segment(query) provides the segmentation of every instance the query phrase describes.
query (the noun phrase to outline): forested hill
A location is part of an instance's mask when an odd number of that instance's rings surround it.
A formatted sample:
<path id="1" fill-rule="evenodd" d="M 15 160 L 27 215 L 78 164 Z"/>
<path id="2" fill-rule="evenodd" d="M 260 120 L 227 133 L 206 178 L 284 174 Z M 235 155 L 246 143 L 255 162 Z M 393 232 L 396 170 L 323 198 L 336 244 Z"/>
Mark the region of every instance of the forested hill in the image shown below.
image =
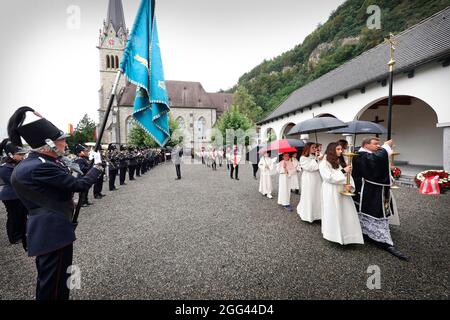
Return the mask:
<path id="1" fill-rule="evenodd" d="M 414 25 L 437 12 L 442 10 L 450 5 L 450 0 L 348 0 L 332 12 L 326 23 L 317 27 L 303 42 L 292 49 L 270 60 L 266 60 L 249 72 L 241 76 L 236 86 L 228 91 L 233 92 L 237 86 L 244 86 L 254 98 L 257 106 L 261 107 L 263 111 L 258 114 L 254 121 L 262 120 L 283 101 L 293 91 L 328 72 L 382 42 L 391 32 L 396 34 Z M 367 8 L 371 5 L 377 5 L 381 10 L 381 29 L 369 29 L 366 22 L 372 14 L 367 14 Z"/>

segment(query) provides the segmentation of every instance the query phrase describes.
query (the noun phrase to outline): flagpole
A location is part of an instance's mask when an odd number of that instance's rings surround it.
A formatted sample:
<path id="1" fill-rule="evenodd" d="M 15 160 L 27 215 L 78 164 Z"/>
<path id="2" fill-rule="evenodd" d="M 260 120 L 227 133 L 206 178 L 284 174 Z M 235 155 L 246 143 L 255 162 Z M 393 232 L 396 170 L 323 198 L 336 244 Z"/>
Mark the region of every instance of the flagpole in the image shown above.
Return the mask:
<path id="1" fill-rule="evenodd" d="M 385 39 L 385 42 L 389 44 L 390 48 L 390 61 L 388 62 L 389 70 L 389 84 L 388 107 L 388 124 L 387 140 L 391 140 L 392 136 L 392 118 L 393 96 L 393 91 L 394 71 L 395 63 L 394 54 L 396 42 L 394 41 L 394 37 L 392 33 L 391 33 L 389 38 Z"/>
<path id="2" fill-rule="evenodd" d="M 99 134 L 98 134 L 96 143 L 95 148 L 96 153 L 100 148 L 101 142 L 109 115 L 110 114 L 116 93 L 117 87 L 122 73 L 120 69 L 116 75 L 115 81 L 112 88 L 107 108 L 104 115 Z M 78 224 L 78 217 L 81 209 L 82 201 L 83 197 L 85 193 L 80 191 L 78 201 L 75 210 L 72 222 L 75 226 Z M 93 162 L 90 166 L 92 167 Z"/>
<path id="3" fill-rule="evenodd" d="M 95 148 L 96 153 L 100 148 L 101 141 L 103 136 L 107 121 L 112 108 L 112 104 L 113 104 L 116 93 L 117 88 L 122 72 L 119 70 L 116 75 L 115 81 L 113 85 L 108 103 L 108 105 L 104 115 L 102 125 L 101 125 L 99 134 L 98 134 L 96 143 Z"/>

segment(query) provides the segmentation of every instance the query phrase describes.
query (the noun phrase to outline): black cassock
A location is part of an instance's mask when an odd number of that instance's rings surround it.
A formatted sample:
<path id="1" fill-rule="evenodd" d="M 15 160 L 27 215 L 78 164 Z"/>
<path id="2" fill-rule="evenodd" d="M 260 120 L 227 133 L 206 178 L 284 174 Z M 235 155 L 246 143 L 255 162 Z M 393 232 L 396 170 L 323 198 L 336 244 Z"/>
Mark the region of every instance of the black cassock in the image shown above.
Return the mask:
<path id="1" fill-rule="evenodd" d="M 388 151 L 382 148 L 380 150 L 370 153 L 363 150 L 358 152 L 358 156 L 353 158 L 353 166 L 352 175 L 355 182 L 356 194 L 353 198 L 358 212 L 363 233 L 376 241 L 393 245 L 389 228 L 389 216 L 396 214 L 396 207 L 390 189 L 391 182 L 389 156 Z"/>

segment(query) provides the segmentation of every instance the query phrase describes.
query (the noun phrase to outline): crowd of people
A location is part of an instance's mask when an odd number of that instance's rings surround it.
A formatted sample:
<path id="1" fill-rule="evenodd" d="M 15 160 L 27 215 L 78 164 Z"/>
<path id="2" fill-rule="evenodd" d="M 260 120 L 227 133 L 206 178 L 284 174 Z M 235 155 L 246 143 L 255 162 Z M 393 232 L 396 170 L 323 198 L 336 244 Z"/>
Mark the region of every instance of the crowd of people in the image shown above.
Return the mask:
<path id="1" fill-rule="evenodd" d="M 20 107 L 8 121 L 8 136 L 0 144 L 0 198 L 7 211 L 6 229 L 9 242 L 13 244 L 21 243 L 28 256 L 36 258 L 37 277 L 36 296 L 37 300 L 58 299 L 68 299 L 70 291 L 66 284 L 70 274 L 65 271 L 72 265 L 73 245 L 77 223 L 74 214 L 77 204 L 87 206 L 93 204 L 87 199 L 92 187 L 94 199 L 100 199 L 105 196 L 102 192 L 106 172 L 110 192 L 117 190 L 115 183 L 118 174 L 121 187 L 125 185 L 128 172 L 129 182 L 146 173 L 165 159 L 163 150 L 157 149 L 128 147 L 123 145 L 110 144 L 107 150 L 97 152 L 84 145 L 79 144 L 75 148 L 75 154 L 70 154 L 66 140 L 68 136 L 30 107 Z M 33 121 L 25 121 L 28 114 L 32 114 Z M 26 149 L 22 143 L 22 138 L 28 144 Z M 76 192 L 79 194 L 78 201 L 74 201 Z"/>
<path id="2" fill-rule="evenodd" d="M 165 150 L 136 148 L 110 144 L 104 154 L 82 145 L 77 145 L 74 155 L 67 155 L 67 135 L 31 108 L 23 106 L 15 112 L 8 122 L 8 136 L 0 145 L 0 153 L 5 154 L 0 166 L 0 197 L 7 211 L 7 235 L 11 243 L 20 243 L 30 256 L 36 257 L 37 278 L 36 299 L 68 299 L 70 291 L 66 284 L 69 274 L 63 271 L 72 265 L 73 247 L 76 226 L 74 194 L 80 193 L 78 204 L 89 205 L 88 195 L 92 186 L 94 198 L 101 200 L 105 171 L 109 182 L 109 190 L 116 191 L 115 180 L 119 176 L 119 185 L 126 185 L 126 175 L 131 182 L 165 159 Z M 301 219 L 308 222 L 321 221 L 322 232 L 324 239 L 342 244 L 363 244 L 366 239 L 401 259 L 409 259 L 393 245 L 389 225 L 399 223 L 396 205 L 390 189 L 391 183 L 390 158 L 394 141 L 387 141 L 381 146 L 379 138 L 365 138 L 352 164 L 347 163 L 343 154 L 347 147 L 347 142 L 343 140 L 329 144 L 323 154 L 319 143 L 306 143 L 299 157 L 297 153 L 283 153 L 281 159 L 271 158 L 269 152 L 250 160 L 253 168 L 253 178 L 260 169 L 259 193 L 268 198 L 272 198 L 272 176 L 274 171 L 279 175 L 278 204 L 292 213 L 291 198 L 300 195 L 297 211 Z M 226 166 L 231 179 L 239 180 L 239 165 L 246 157 L 237 145 L 222 147 L 203 148 L 196 154 L 203 164 L 215 172 L 218 167 Z M 181 161 L 183 150 L 180 143 L 172 151 L 171 156 L 177 169 L 177 180 L 181 179 Z M 31 113 L 38 118 L 25 124 L 26 115 Z M 22 139 L 27 143 L 29 149 L 25 150 Z M 354 192 L 353 199 L 348 193 Z"/>
<path id="3" fill-rule="evenodd" d="M 408 260 L 406 256 L 394 246 L 390 233 L 390 224 L 399 225 L 399 219 L 395 199 L 390 189 L 392 179 L 390 168 L 390 156 L 392 152 L 393 140 L 388 140 L 382 146 L 378 137 L 365 138 L 352 164 L 346 162 L 344 155 L 348 147 L 347 140 L 341 140 L 329 144 L 323 154 L 319 143 L 308 142 L 302 149 L 300 157 L 295 153 L 283 153 L 280 161 L 276 158 L 271 158 L 269 152 L 265 152 L 259 160 L 260 177 L 259 192 L 264 196 L 272 199 L 272 177 L 274 173 L 278 173 L 278 204 L 290 212 L 294 211 L 291 205 L 292 194 L 300 193 L 300 200 L 297 206 L 296 210 L 301 220 L 311 223 L 315 221 L 321 221 L 321 228 L 323 237 L 328 240 L 342 245 L 353 244 L 363 244 L 365 240 L 371 242 L 401 259 Z"/>

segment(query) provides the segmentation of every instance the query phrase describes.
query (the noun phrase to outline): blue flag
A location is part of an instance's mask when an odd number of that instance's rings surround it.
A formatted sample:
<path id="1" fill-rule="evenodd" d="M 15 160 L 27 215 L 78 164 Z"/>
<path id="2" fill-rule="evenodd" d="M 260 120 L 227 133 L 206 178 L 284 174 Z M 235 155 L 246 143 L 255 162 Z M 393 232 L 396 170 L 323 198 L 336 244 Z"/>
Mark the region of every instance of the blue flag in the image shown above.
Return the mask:
<path id="1" fill-rule="evenodd" d="M 121 70 L 129 81 L 137 86 L 133 112 L 133 116 L 138 125 L 142 127 L 160 146 L 164 146 L 170 138 L 168 121 L 169 103 L 165 83 L 156 22 L 154 15 L 154 0 L 142 0 L 120 65 Z"/>

